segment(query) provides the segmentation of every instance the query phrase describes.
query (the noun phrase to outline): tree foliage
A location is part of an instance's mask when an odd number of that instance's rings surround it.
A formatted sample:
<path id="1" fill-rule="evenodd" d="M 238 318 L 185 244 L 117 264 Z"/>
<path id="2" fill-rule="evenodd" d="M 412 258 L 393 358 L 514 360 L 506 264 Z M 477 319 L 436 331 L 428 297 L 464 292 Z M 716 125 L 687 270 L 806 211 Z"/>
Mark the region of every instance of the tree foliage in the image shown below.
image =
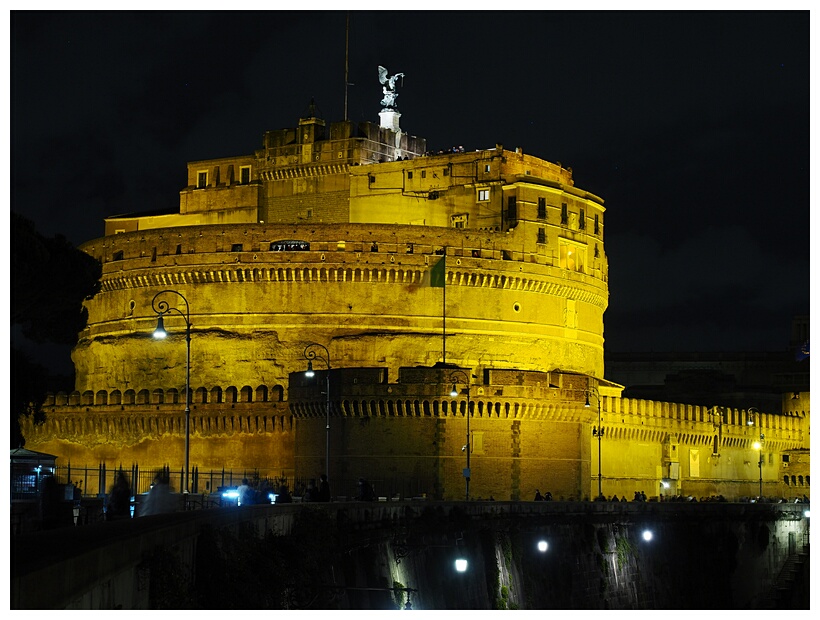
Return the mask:
<path id="1" fill-rule="evenodd" d="M 99 289 L 101 266 L 98 260 L 77 249 L 61 236 L 46 238 L 36 231 L 32 222 L 12 211 L 11 260 L 12 285 L 11 290 L 11 324 L 19 324 L 25 336 L 37 343 L 50 342 L 62 344 L 75 344 L 78 333 L 86 326 L 87 312 L 82 304 L 83 300 L 93 297 Z"/>
<path id="2" fill-rule="evenodd" d="M 11 212 L 11 324 L 20 326 L 24 336 L 33 342 L 72 345 L 76 343 L 79 332 L 86 327 L 87 313 L 82 302 L 98 292 L 101 267 L 99 261 L 74 247 L 62 236 L 47 238 L 37 232 L 32 222 L 17 213 Z M 12 347 L 10 362 L 11 393 L 10 397 L 11 449 L 24 444 L 17 419 L 22 415 L 34 415 L 36 421 L 42 417 L 40 406 L 47 391 L 53 388 L 48 371 L 17 348 Z"/>

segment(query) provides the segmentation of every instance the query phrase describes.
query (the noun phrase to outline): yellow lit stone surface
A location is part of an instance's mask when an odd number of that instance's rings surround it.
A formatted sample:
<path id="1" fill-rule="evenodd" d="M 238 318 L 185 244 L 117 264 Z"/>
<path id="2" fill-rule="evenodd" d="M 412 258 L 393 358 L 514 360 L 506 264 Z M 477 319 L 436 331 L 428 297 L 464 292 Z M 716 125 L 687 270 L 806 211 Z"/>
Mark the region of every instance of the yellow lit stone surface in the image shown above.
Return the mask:
<path id="1" fill-rule="evenodd" d="M 150 302 L 159 291 L 175 290 L 188 299 L 191 325 L 191 468 L 257 470 L 261 475 L 315 478 L 325 468 L 326 414 L 322 380 L 304 384 L 305 347 L 314 341 L 328 347 L 331 360 L 331 478 L 338 486 L 364 476 L 405 493 L 450 499 L 463 498 L 466 430 L 465 397 L 449 398 L 454 368 L 471 375 L 472 497 L 530 500 L 537 488 L 558 498 L 595 497 L 598 478 L 597 403 L 583 407 L 589 388 L 601 393 L 603 490 L 630 498 L 636 489 L 657 496 L 661 479 L 680 472 L 670 493 L 756 495 L 758 470 L 748 466 L 753 430 L 734 419 L 718 431 L 702 407 L 621 399 L 619 386 L 604 381 L 604 315 L 609 299 L 603 200 L 574 186 L 571 170 L 500 145 L 482 151 L 427 154 L 425 140 L 400 133 L 402 160 L 395 161 L 396 132 L 369 124 L 331 123 L 307 117 L 296 128 L 266 132 L 262 147 L 251 155 L 190 163 L 178 213 L 108 217 L 104 236 L 81 246 L 103 263 L 101 291 L 85 303 L 90 317 L 72 354 L 76 370 L 76 392 L 49 397 L 45 425 L 22 421 L 27 448 L 58 455 L 61 463 L 181 467 L 184 446 L 185 324 L 177 314 L 166 315 L 167 340 L 151 338 L 157 319 Z M 783 493 L 780 454 L 808 448 L 808 395 L 797 415 L 762 415 L 774 463 L 763 470 L 768 492 Z M 443 255 L 446 261 L 446 287 L 425 287 L 425 275 Z M 716 433 L 721 453 L 711 455 Z M 168 302 L 180 308 L 181 299 L 170 295 Z M 698 454 L 697 477 L 689 467 Z"/>

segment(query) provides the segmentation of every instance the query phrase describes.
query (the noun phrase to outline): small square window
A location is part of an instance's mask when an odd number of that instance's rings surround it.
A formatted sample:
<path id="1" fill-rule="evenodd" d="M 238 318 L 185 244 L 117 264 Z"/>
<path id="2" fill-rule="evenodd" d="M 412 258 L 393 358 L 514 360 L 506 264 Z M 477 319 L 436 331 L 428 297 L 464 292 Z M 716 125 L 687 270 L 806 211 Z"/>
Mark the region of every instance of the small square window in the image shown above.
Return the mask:
<path id="1" fill-rule="evenodd" d="M 232 244 L 231 249 L 232 252 L 242 252 L 243 250 L 243 244 Z"/>
<path id="2" fill-rule="evenodd" d="M 369 181 L 372 185 L 373 182 L 374 184 L 376 180 L 374 175 L 369 175 Z"/>
<path id="3" fill-rule="evenodd" d="M 490 199 L 489 192 L 490 194 L 489 189 L 480 189 L 482 190 L 478 190 L 478 200 L 481 201 L 487 201 Z"/>

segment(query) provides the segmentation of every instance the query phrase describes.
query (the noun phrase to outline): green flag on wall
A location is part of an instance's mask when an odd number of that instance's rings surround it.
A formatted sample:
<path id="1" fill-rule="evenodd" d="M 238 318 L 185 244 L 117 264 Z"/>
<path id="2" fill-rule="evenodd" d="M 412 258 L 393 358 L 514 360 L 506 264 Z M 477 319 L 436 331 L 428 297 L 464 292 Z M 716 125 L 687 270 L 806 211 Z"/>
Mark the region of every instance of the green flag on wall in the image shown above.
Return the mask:
<path id="1" fill-rule="evenodd" d="M 425 275 L 424 284 L 428 286 L 443 288 L 445 285 L 445 256 L 442 256 L 430 269 Z"/>

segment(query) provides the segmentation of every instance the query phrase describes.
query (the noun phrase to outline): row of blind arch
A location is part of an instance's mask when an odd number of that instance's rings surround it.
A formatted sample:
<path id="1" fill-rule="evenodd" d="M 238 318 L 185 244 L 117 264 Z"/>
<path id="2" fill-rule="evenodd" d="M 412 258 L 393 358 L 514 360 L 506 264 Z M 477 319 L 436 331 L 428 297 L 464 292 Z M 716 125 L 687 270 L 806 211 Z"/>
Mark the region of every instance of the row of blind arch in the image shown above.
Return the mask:
<path id="1" fill-rule="evenodd" d="M 180 404 L 184 404 L 184 390 L 170 389 L 139 390 L 129 389 L 124 391 L 116 390 L 111 391 L 101 390 L 96 392 L 89 390 L 82 392 L 75 391 L 70 393 L 61 392 L 46 397 L 45 405 L 83 405 L 87 406 L 100 405 Z M 270 402 L 284 402 L 284 387 L 278 384 L 270 388 L 262 384 L 254 389 L 250 385 L 239 388 L 232 386 L 226 388 L 218 387 L 209 388 L 201 387 L 191 390 L 191 404 Z"/>

